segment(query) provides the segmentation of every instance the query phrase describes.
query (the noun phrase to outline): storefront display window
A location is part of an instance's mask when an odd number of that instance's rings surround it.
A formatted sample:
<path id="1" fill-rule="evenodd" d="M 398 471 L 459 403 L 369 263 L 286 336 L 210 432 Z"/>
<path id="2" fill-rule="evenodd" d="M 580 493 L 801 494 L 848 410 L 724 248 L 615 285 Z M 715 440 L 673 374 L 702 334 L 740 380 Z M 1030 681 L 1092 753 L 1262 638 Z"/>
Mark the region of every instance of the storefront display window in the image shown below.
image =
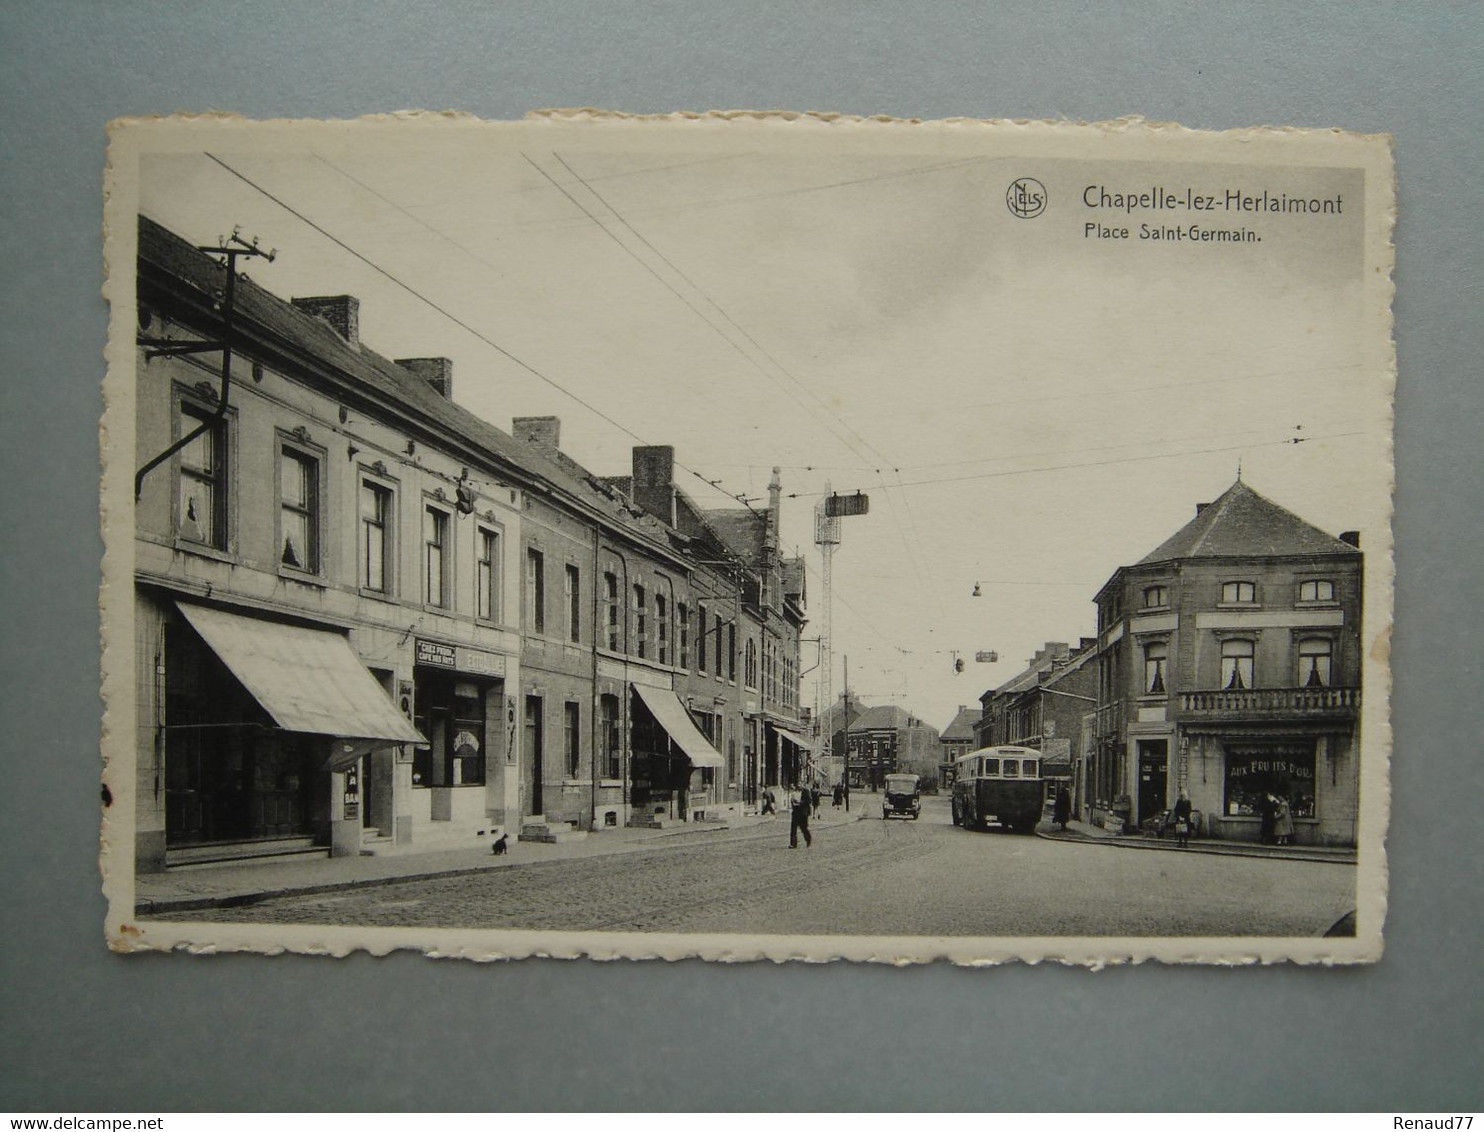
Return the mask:
<path id="1" fill-rule="evenodd" d="M 1316 818 L 1315 797 L 1315 744 L 1310 740 L 1301 742 L 1227 745 L 1225 764 L 1225 814 L 1231 817 L 1261 816 L 1263 799 L 1269 794 L 1288 800 L 1293 818 Z"/>
<path id="2" fill-rule="evenodd" d="M 413 787 L 442 787 L 483 785 L 485 781 L 485 687 L 479 682 L 451 679 L 419 671 L 416 697 L 415 727 L 431 741 L 415 752 L 413 766 Z"/>

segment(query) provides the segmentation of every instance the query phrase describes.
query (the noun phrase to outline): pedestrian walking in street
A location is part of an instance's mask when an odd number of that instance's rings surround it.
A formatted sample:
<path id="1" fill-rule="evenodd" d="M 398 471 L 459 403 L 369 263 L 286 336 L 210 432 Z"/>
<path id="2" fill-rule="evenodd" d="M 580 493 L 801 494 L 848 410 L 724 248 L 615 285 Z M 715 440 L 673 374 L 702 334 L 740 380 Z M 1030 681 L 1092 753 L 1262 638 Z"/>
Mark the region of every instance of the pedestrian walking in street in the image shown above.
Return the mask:
<path id="1" fill-rule="evenodd" d="M 761 815 L 764 816 L 776 814 L 776 806 L 775 797 L 771 789 L 764 789 L 762 796 L 762 802 Z"/>
<path id="2" fill-rule="evenodd" d="M 838 808 L 842 805 L 843 791 L 843 786 L 837 782 L 833 787 L 832 796 L 832 804 L 833 808 Z"/>
<path id="3" fill-rule="evenodd" d="M 1295 830 L 1290 804 L 1286 798 L 1279 797 L 1275 800 L 1273 833 L 1275 841 L 1278 846 L 1286 846 L 1290 844 Z"/>
<path id="4" fill-rule="evenodd" d="M 1053 813 L 1053 822 L 1059 824 L 1061 831 L 1066 831 L 1071 814 L 1071 800 L 1069 792 L 1065 785 L 1059 785 L 1054 796 Z"/>
<path id="5" fill-rule="evenodd" d="M 1179 847 L 1188 847 L 1191 830 L 1192 806 L 1189 796 L 1185 790 L 1181 790 L 1171 815 L 1177 837 L 1177 843 Z"/>
<path id="6" fill-rule="evenodd" d="M 810 788 L 812 815 L 817 817 L 821 801 L 822 793 L 818 786 L 816 785 Z"/>
<path id="7" fill-rule="evenodd" d="M 809 789 L 801 786 L 791 797 L 790 849 L 797 847 L 799 833 L 802 832 L 807 847 L 812 847 L 812 838 L 809 827 L 809 820 L 813 802 Z"/>

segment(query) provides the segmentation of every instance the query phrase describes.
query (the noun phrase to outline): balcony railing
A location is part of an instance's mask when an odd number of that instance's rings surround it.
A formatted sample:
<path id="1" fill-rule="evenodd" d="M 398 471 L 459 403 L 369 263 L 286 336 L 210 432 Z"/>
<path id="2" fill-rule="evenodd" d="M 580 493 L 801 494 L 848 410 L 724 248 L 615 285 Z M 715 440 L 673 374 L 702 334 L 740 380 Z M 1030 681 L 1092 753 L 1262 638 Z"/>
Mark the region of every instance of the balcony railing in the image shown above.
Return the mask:
<path id="1" fill-rule="evenodd" d="M 1186 692 L 1179 693 L 1179 710 L 1182 714 L 1267 715 L 1352 715 L 1360 705 L 1360 688 L 1300 687 L 1292 688 L 1230 689 Z"/>

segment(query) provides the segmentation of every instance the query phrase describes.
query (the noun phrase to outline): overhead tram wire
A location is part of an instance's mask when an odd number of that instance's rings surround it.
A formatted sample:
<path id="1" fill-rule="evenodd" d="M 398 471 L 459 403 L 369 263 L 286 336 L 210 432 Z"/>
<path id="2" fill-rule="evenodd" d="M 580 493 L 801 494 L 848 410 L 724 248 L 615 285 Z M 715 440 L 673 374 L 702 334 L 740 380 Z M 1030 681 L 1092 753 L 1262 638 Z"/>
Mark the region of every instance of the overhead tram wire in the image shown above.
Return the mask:
<path id="1" fill-rule="evenodd" d="M 851 438 L 888 468 L 893 462 L 836 413 L 811 389 L 791 372 L 727 312 L 712 296 L 641 233 L 558 153 L 553 151 L 552 156 L 637 239 L 701 297 L 775 369 L 815 402 L 817 412 L 822 412 L 850 436 L 835 435 L 848 448 L 854 449 Z M 636 253 L 526 154 L 527 160 L 627 253 L 667 287 L 761 373 L 808 412 L 809 408 L 727 335 Z M 885 478 L 878 469 L 886 501 L 920 586 L 932 591 L 941 616 L 945 611 L 936 590 L 929 586 L 916 549 L 920 538 L 914 518 L 904 494 L 902 503 L 912 530 L 910 535 L 902 528 Z"/>
<path id="2" fill-rule="evenodd" d="M 983 479 L 1036 474 L 1065 470 L 1097 467 L 1164 459 L 1170 459 L 1293 444 L 1296 438 L 1282 440 L 1197 449 L 1177 452 L 1147 454 L 1142 456 L 1069 464 L 1049 465 L 1044 467 L 998 471 L 932 479 L 903 481 L 902 487 L 910 487 L 972 481 Z M 1347 432 L 1301 437 L 1304 442 L 1317 442 L 1366 435 L 1366 429 Z M 806 498 L 824 496 L 823 492 L 789 493 L 788 498 Z"/>
<path id="3" fill-rule="evenodd" d="M 422 293 L 326 229 L 308 216 L 212 153 L 204 151 L 206 157 L 380 275 L 488 346 L 517 366 L 573 401 L 641 445 L 648 443 L 645 439 L 604 411 L 564 386 L 435 301 Z M 719 486 L 720 481 L 707 478 L 677 460 L 676 465 L 714 489 L 748 506 L 742 496 L 732 494 Z"/>

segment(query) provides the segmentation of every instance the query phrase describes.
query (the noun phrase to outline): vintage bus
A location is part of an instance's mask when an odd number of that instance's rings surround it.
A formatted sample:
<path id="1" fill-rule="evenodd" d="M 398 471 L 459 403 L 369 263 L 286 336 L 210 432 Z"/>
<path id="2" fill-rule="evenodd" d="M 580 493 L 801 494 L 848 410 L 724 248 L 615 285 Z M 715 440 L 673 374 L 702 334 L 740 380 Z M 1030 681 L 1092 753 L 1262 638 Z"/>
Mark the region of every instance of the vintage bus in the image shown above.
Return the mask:
<path id="1" fill-rule="evenodd" d="M 1032 832 L 1043 811 L 1043 784 L 1040 771 L 1041 754 L 1037 749 L 1015 746 L 984 747 L 956 759 L 952 799 L 952 819 L 954 824 L 969 829 L 981 829 L 992 824 L 1021 834 Z"/>

